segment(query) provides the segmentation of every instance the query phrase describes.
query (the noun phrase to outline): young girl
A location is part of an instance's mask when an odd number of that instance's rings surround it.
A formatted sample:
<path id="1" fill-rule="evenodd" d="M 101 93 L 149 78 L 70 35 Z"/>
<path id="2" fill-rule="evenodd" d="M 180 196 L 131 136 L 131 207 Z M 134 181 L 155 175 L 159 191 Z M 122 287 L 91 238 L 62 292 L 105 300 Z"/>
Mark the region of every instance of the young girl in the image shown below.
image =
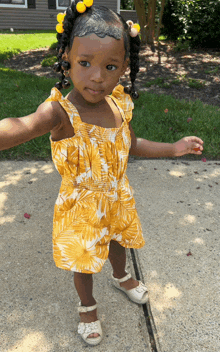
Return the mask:
<path id="1" fill-rule="evenodd" d="M 102 6 L 93 6 L 93 0 L 73 1 L 64 15 L 58 14 L 58 62 L 55 66 L 56 71 L 61 70 L 62 80 L 51 90 L 51 95 L 33 114 L 20 118 L 6 118 L 0 122 L 0 150 L 7 149 L 47 133 L 51 132 L 50 138 L 53 161 L 62 178 L 60 190 L 54 209 L 53 230 L 53 243 L 54 259 L 57 267 L 74 272 L 74 283 L 80 299 L 79 313 L 80 317 L 78 332 L 88 344 L 95 345 L 101 341 L 103 335 L 100 322 L 97 318 L 96 300 L 93 296 L 93 274 L 101 271 L 108 257 L 113 268 L 112 281 L 117 288 L 124 291 L 133 302 L 143 305 L 147 300 L 147 287 L 133 278 L 125 271 L 126 259 L 125 248 L 141 248 L 145 244 L 139 219 L 136 210 L 132 191 L 125 173 L 129 154 L 146 157 L 169 157 L 187 154 L 201 154 L 203 141 L 196 137 L 186 137 L 173 144 L 153 142 L 136 137 L 130 124 L 134 105 L 129 94 L 135 99 L 139 97 L 134 84 L 139 67 L 138 53 L 140 49 L 139 28 L 130 21 L 126 24 L 121 16 Z M 125 88 L 117 82 L 125 72 L 130 59 L 131 76 L 132 88 Z M 75 86 L 65 98 L 60 93 L 61 88 L 69 87 L 68 74 Z"/>

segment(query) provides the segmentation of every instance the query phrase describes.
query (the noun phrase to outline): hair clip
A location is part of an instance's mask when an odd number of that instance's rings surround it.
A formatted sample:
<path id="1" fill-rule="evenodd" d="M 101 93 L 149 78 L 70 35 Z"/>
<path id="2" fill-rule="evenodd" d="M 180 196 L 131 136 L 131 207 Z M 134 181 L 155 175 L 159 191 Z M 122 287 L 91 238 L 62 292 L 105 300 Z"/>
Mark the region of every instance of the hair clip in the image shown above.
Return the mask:
<path id="1" fill-rule="evenodd" d="M 136 37 L 140 31 L 140 25 L 137 23 L 133 24 L 133 21 L 129 20 L 127 21 L 126 22 L 129 27 L 129 33 L 131 37 Z"/>
<path id="2" fill-rule="evenodd" d="M 93 4 L 93 0 L 82 0 L 84 1 L 79 1 L 76 6 L 76 10 L 80 13 L 84 13 L 85 12 L 87 7 L 91 7 Z"/>

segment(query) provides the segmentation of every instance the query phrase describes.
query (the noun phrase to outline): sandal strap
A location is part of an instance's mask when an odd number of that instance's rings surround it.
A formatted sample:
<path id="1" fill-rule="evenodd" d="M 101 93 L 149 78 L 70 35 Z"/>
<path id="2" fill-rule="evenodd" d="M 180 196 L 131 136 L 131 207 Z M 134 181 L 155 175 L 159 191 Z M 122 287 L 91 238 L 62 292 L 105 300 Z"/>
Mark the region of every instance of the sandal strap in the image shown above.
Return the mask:
<path id="1" fill-rule="evenodd" d="M 97 308 L 97 304 L 94 305 L 89 307 L 83 306 L 81 304 L 81 302 L 79 303 L 78 312 L 83 313 L 85 313 L 89 311 L 95 310 Z"/>
<path id="2" fill-rule="evenodd" d="M 115 281 L 120 282 L 118 283 L 122 283 L 126 281 L 131 278 L 131 274 L 129 272 L 126 276 L 120 279 L 115 278 L 113 275 L 112 275 Z"/>

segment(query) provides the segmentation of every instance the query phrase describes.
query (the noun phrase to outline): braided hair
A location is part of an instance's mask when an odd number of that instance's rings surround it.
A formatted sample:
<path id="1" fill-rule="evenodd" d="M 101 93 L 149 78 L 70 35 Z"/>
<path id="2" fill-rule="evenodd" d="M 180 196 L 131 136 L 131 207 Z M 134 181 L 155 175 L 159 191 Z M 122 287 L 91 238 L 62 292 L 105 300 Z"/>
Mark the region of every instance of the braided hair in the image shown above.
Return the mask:
<path id="1" fill-rule="evenodd" d="M 63 73 L 70 68 L 70 64 L 66 61 L 62 61 L 62 57 L 66 49 L 67 48 L 71 49 L 73 43 L 74 37 L 82 37 L 93 33 L 102 38 L 109 36 L 119 40 L 123 37 L 125 49 L 125 55 L 124 60 L 130 57 L 130 71 L 131 87 L 128 86 L 124 88 L 125 93 L 130 94 L 133 99 L 138 99 L 139 95 L 135 87 L 135 82 L 136 76 L 139 71 L 139 54 L 141 42 L 138 34 L 136 37 L 131 37 L 129 33 L 129 27 L 121 15 L 118 14 L 112 10 L 100 5 L 94 5 L 90 8 L 86 8 L 86 11 L 82 14 L 76 10 L 76 5 L 81 0 L 74 0 L 67 9 L 63 24 L 64 33 L 57 33 L 57 38 L 58 42 L 57 47 L 58 56 L 57 54 L 58 61 L 54 66 L 54 71 L 62 73 L 61 81 L 56 83 L 55 87 L 60 90 L 63 88 L 69 88 L 70 84 Z"/>

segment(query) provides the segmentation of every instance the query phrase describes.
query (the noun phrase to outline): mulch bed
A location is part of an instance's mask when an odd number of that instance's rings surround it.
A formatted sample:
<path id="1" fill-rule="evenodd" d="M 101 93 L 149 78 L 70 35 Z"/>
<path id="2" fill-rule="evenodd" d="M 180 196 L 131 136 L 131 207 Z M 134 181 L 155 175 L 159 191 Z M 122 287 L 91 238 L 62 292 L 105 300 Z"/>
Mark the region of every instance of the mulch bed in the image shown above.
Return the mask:
<path id="1" fill-rule="evenodd" d="M 140 71 L 137 76 L 136 81 L 137 90 L 152 92 L 158 94 L 162 94 L 171 95 L 178 99 L 192 100 L 193 101 L 198 99 L 207 104 L 220 106 L 220 92 L 219 88 L 220 80 L 220 52 L 215 50 L 198 50 L 183 52 L 175 52 L 173 43 L 161 43 L 160 48 L 160 63 L 158 63 L 158 51 L 153 52 L 149 46 L 145 45 L 141 47 L 140 56 Z M 59 75 L 53 71 L 51 67 L 42 67 L 41 62 L 49 53 L 56 55 L 56 51 L 52 51 L 48 49 L 37 49 L 22 53 L 4 62 L 5 66 L 24 72 L 46 77 L 55 77 L 59 79 Z M 166 88 L 156 85 L 149 87 L 145 87 L 145 83 L 161 77 L 169 88 Z M 188 85 L 189 79 L 197 80 L 206 84 L 201 89 L 191 88 Z M 126 82 L 130 83 L 129 69 L 121 80 L 122 83 Z M 171 83 L 178 80 L 179 84 Z"/>

